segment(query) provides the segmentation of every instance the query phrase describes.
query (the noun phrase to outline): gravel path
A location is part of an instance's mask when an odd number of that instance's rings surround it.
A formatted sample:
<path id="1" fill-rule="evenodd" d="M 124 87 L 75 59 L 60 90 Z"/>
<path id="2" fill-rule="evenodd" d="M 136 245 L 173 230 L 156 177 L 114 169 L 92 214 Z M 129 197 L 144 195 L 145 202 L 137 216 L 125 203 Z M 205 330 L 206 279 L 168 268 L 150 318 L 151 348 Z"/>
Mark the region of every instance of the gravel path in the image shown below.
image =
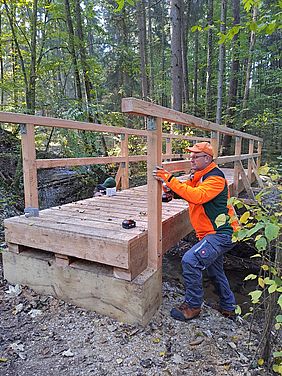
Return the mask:
<path id="1" fill-rule="evenodd" d="M 271 375 L 252 361 L 259 339 L 260 333 L 257 329 L 249 342 L 248 321 L 234 322 L 221 316 L 213 309 L 205 306 L 199 318 L 187 323 L 177 322 L 168 315 L 172 305 L 181 303 L 183 296 L 183 291 L 175 281 L 163 283 L 163 304 L 149 325 L 145 328 L 124 324 L 100 315 L 73 306 L 52 297 L 41 296 L 26 287 L 10 286 L 3 279 L 1 262 L 0 264 L 0 313 L 1 317 L 0 338 L 0 376 L 7 376 L 76 376 L 93 375 L 98 376 L 109 375 L 113 376 L 190 375 L 225 375 L 234 376 Z"/>

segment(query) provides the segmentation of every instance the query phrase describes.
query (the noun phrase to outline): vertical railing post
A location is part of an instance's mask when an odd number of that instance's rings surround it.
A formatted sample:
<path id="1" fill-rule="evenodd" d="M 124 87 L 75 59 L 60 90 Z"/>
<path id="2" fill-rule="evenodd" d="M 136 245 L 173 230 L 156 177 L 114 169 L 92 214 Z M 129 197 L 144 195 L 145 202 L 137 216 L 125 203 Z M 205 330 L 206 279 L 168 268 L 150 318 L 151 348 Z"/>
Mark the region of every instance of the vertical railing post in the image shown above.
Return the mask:
<path id="1" fill-rule="evenodd" d="M 167 137 L 166 140 L 166 155 L 172 155 L 172 141 L 170 137 Z M 170 158 L 165 159 L 168 161 L 169 161 L 172 159 Z"/>
<path id="2" fill-rule="evenodd" d="M 252 161 L 252 157 L 248 159 L 248 178 L 251 184 L 252 180 L 252 172 L 253 166 Z M 254 140 L 250 139 L 249 140 L 249 147 L 248 154 L 254 155 L 253 154 L 254 150 Z"/>
<path id="3" fill-rule="evenodd" d="M 262 142 L 258 141 L 258 144 L 257 151 L 259 155 L 257 158 L 257 164 L 256 162 L 257 168 L 258 169 L 259 169 L 261 162 L 262 146 Z"/>
<path id="4" fill-rule="evenodd" d="M 234 164 L 234 195 L 237 196 L 238 196 L 239 192 L 239 177 L 240 165 L 238 161 L 235 161 Z M 235 156 L 239 156 L 241 155 L 242 137 L 240 137 L 236 136 L 235 143 Z"/>
<path id="5" fill-rule="evenodd" d="M 211 133 L 211 143 L 213 150 L 214 159 L 216 159 L 218 157 L 219 143 L 219 132 L 213 131 Z"/>
<path id="6" fill-rule="evenodd" d="M 124 157 L 125 157 L 125 161 L 121 163 L 122 172 L 121 181 L 121 188 L 124 189 L 128 189 L 129 187 L 129 160 L 128 141 L 128 134 L 121 134 L 121 156 Z"/>
<path id="7" fill-rule="evenodd" d="M 152 172 L 156 165 L 161 165 L 162 159 L 162 119 L 158 118 L 148 117 L 147 128 L 148 133 L 147 140 L 147 193 L 148 215 L 148 266 L 156 270 L 160 269 L 162 265 L 162 203 L 161 199 L 162 189 L 162 184 L 152 176 Z"/>
<path id="8" fill-rule="evenodd" d="M 29 210 L 31 215 L 35 215 L 36 211 L 32 209 L 39 209 L 38 198 L 38 188 L 37 173 L 36 160 L 35 137 L 34 124 L 20 124 L 21 134 L 22 153 L 23 167 L 24 190 L 25 198 L 25 207 L 27 211 Z"/>

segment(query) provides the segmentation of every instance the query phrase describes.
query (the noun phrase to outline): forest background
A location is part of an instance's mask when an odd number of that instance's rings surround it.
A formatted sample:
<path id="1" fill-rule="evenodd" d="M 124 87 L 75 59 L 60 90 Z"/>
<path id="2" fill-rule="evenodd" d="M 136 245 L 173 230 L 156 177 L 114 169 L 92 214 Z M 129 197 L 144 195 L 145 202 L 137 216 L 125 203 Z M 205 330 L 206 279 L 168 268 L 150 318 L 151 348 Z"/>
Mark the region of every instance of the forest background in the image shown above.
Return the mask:
<path id="1" fill-rule="evenodd" d="M 116 1 L 70 0 L 2 0 L 0 7 L 0 108 L 4 111 L 19 112 L 124 126 L 125 120 L 120 113 L 121 98 L 132 96 L 140 98 L 244 131 L 264 137 L 264 158 L 273 163 L 280 154 L 281 130 L 281 102 L 279 96 L 281 89 L 281 1 L 265 0 L 161 0 L 120 0 Z M 41 131 L 37 136 L 37 146 L 47 152 L 51 144 L 61 143 L 60 152 L 71 156 L 109 154 L 106 140 L 93 136 L 89 142 L 84 136 L 66 135 L 63 131 Z M 12 132 L 17 135 L 18 129 L 12 128 Z"/>
<path id="2" fill-rule="evenodd" d="M 97 0 L 0 0 L 0 110 L 92 122 L 117 126 L 140 127 L 145 125 L 140 121 L 123 115 L 120 110 L 122 97 L 136 97 L 246 132 L 254 134 L 263 138 L 263 161 L 281 171 L 281 30 L 282 0 L 109 0 L 105 1 Z M 22 164 L 20 149 L 20 127 L 0 123 L 0 250 L 4 243 L 3 218 L 20 213 L 24 208 L 23 200 Z M 51 156 L 72 157 L 115 155 L 119 154 L 119 140 L 99 134 L 36 127 L 36 147 L 38 155 L 43 158 Z M 118 168 L 113 166 L 89 166 L 75 170 L 83 173 L 83 179 L 74 196 L 67 198 L 71 201 L 93 193 L 93 180 L 89 183 L 90 191 L 86 189 L 88 177 L 92 176 L 97 184 Z M 129 148 L 136 153 L 146 154 L 146 146 L 132 135 Z M 221 142 L 221 154 L 229 154 L 230 139 L 225 137 Z M 178 127 L 173 131 L 192 135 L 206 135 L 191 129 Z M 144 172 L 146 166 L 131 167 L 132 175 Z M 173 152 L 179 153 L 187 145 L 175 144 Z M 39 178 L 42 204 L 42 186 Z M 62 195 L 66 202 L 65 191 Z"/>

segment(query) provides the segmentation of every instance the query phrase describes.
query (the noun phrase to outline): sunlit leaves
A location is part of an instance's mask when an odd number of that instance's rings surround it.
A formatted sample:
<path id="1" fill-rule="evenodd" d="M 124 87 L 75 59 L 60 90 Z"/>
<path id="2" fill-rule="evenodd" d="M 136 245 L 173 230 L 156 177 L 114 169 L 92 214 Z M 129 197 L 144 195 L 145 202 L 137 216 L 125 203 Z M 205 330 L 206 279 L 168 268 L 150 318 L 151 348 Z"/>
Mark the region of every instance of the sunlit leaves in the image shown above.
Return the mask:
<path id="1" fill-rule="evenodd" d="M 257 304 L 258 303 L 261 296 L 262 295 L 262 291 L 260 290 L 256 290 L 251 292 L 247 295 L 250 295 L 252 300 L 253 305 L 254 304 Z"/>
<path id="2" fill-rule="evenodd" d="M 262 251 L 266 249 L 267 247 L 267 243 L 266 238 L 262 236 L 262 237 L 259 238 L 255 243 L 256 248 L 260 251 Z"/>
<path id="3" fill-rule="evenodd" d="M 279 227 L 278 225 L 271 223 L 265 227 L 265 235 L 269 242 L 277 238 L 279 233 L 280 228 Z"/>
<path id="4" fill-rule="evenodd" d="M 217 227 L 218 228 L 226 223 L 228 217 L 224 214 L 220 214 L 215 220 L 215 223 Z"/>

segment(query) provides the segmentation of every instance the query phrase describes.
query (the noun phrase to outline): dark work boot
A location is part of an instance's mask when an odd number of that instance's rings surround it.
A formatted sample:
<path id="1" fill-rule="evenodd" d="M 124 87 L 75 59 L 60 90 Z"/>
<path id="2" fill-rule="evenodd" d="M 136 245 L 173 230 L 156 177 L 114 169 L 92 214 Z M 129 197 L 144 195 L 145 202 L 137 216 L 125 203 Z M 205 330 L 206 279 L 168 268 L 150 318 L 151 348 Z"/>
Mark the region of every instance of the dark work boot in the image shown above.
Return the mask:
<path id="1" fill-rule="evenodd" d="M 188 321 L 198 316 L 200 316 L 199 315 L 201 311 L 201 307 L 194 308 L 190 307 L 189 306 L 186 302 L 184 302 L 178 307 L 174 307 L 171 311 L 170 313 L 171 317 L 177 320 L 182 321 Z"/>
<path id="2" fill-rule="evenodd" d="M 222 308 L 218 303 L 208 302 L 207 305 L 208 306 L 216 310 L 222 314 L 225 318 L 228 318 L 234 321 L 235 321 L 238 316 L 235 312 L 235 310 L 227 310 Z"/>

